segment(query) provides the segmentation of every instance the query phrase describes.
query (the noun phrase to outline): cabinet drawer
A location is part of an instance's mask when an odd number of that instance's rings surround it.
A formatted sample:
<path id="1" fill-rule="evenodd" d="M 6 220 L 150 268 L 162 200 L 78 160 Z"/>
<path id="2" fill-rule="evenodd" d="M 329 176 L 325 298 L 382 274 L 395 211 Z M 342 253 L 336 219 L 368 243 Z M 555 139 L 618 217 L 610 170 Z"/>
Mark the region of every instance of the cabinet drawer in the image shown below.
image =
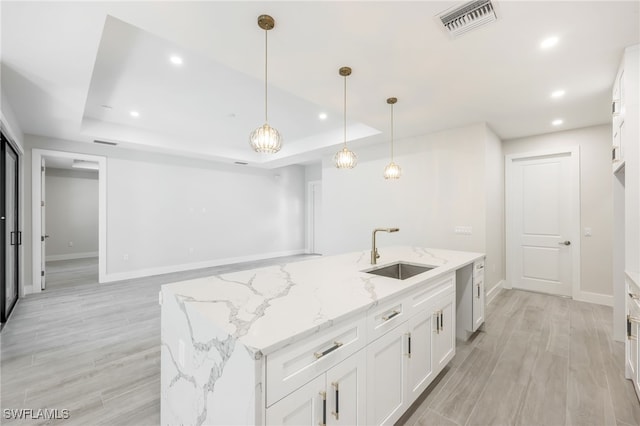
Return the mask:
<path id="1" fill-rule="evenodd" d="M 425 284 L 424 287 L 411 293 L 406 300 L 406 303 L 410 310 L 409 316 L 424 310 L 428 308 L 427 307 L 434 299 L 453 292 L 455 288 L 455 272 L 453 272 L 437 280 Z"/>
<path id="2" fill-rule="evenodd" d="M 375 340 L 402 323 L 408 318 L 407 306 L 404 297 L 395 299 L 389 302 L 384 303 L 371 309 L 367 314 L 367 342 L 371 342 Z"/>
<path id="3" fill-rule="evenodd" d="M 285 396 L 324 372 L 342 360 L 364 347 L 366 343 L 365 332 L 365 318 L 357 320 L 348 320 L 346 324 L 335 326 L 271 354 L 266 357 L 266 405 L 270 406 Z"/>

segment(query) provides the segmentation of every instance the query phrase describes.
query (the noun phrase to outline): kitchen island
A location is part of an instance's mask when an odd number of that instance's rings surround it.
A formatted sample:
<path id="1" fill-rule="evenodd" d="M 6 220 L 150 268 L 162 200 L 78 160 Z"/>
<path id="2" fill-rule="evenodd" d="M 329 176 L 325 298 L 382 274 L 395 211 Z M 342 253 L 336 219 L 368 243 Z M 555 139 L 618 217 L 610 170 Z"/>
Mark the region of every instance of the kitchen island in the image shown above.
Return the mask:
<path id="1" fill-rule="evenodd" d="M 484 254 L 412 247 L 382 248 L 377 266 L 370 265 L 370 251 L 364 251 L 196 279 L 164 285 L 160 297 L 162 307 L 161 348 L 161 424 L 359 424 L 394 423 L 455 354 L 455 283 L 456 271 L 483 259 Z M 434 268 L 404 280 L 375 275 L 366 271 L 400 261 Z"/>

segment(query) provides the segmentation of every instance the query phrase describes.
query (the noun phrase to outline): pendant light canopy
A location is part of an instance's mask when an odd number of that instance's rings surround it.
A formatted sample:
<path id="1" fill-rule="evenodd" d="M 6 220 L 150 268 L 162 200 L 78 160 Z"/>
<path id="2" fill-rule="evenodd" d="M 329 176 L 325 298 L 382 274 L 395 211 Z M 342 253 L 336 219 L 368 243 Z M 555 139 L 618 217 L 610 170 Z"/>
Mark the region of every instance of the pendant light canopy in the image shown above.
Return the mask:
<path id="1" fill-rule="evenodd" d="M 393 105 L 397 102 L 397 98 L 393 97 L 387 99 L 387 103 L 391 106 L 391 162 L 385 167 L 384 171 L 384 175 L 385 179 L 399 179 L 401 175 L 401 168 L 394 161 L 394 151 L 393 116 Z"/>
<path id="2" fill-rule="evenodd" d="M 268 50 L 267 37 L 268 31 L 274 28 L 275 22 L 271 16 L 267 15 L 260 15 L 258 18 L 258 26 L 265 31 L 265 66 L 264 70 L 265 74 L 265 123 L 252 132 L 250 136 L 250 145 L 256 152 L 267 153 L 276 153 L 281 149 L 282 143 L 282 139 L 278 131 L 268 124 L 267 92 L 268 81 L 267 78 L 267 68 Z"/>
<path id="3" fill-rule="evenodd" d="M 352 69 L 349 67 L 341 67 L 338 74 L 344 77 L 344 145 L 342 149 L 335 154 L 334 159 L 335 166 L 339 169 L 351 169 L 355 167 L 357 163 L 357 158 L 356 154 L 348 149 L 347 146 L 346 130 L 347 126 L 346 121 L 347 85 L 346 81 L 348 76 L 351 75 Z"/>

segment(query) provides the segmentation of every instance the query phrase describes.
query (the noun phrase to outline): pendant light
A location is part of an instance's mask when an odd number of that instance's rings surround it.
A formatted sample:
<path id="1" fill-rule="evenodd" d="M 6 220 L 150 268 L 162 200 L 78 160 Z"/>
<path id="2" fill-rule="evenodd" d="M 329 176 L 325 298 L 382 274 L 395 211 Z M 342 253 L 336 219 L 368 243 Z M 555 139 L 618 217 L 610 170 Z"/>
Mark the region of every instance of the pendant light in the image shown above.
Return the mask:
<path id="1" fill-rule="evenodd" d="M 401 169 L 394 161 L 394 152 L 393 115 L 393 105 L 397 102 L 397 98 L 393 97 L 387 99 L 387 104 L 391 105 L 391 162 L 385 167 L 384 172 L 384 179 L 399 179 L 401 175 Z"/>
<path id="2" fill-rule="evenodd" d="M 351 75 L 352 69 L 349 67 L 341 67 L 338 74 L 344 77 L 344 145 L 342 149 L 335 154 L 334 159 L 335 166 L 339 169 L 351 169 L 355 167 L 357 163 L 357 157 L 354 152 L 350 151 L 347 147 L 346 128 L 347 130 L 346 117 L 346 105 L 347 101 L 346 92 L 347 82 L 346 84 L 347 76 Z"/>
<path id="3" fill-rule="evenodd" d="M 265 153 L 277 153 L 281 148 L 282 144 L 282 140 L 279 132 L 268 124 L 267 115 L 267 60 L 268 56 L 267 43 L 267 32 L 275 27 L 275 21 L 270 15 L 260 15 L 258 18 L 258 26 L 265 31 L 265 66 L 264 70 L 265 76 L 265 123 L 252 132 L 250 136 L 250 145 L 256 152 Z"/>

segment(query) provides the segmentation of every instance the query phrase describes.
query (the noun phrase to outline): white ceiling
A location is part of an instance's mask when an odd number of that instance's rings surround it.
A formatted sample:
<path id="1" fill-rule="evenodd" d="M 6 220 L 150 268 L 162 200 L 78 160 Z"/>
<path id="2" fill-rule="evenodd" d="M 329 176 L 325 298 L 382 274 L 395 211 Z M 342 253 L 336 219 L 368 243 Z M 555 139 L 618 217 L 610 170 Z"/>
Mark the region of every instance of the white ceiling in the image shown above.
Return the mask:
<path id="1" fill-rule="evenodd" d="M 337 68 L 350 65 L 354 72 L 348 79 L 348 138 L 354 147 L 389 141 L 389 108 L 385 99 L 393 95 L 399 99 L 394 109 L 396 139 L 487 121 L 500 138 L 506 139 L 609 122 L 611 87 L 624 47 L 640 42 L 639 1 L 495 2 L 499 20 L 453 40 L 447 36 L 435 16 L 459 2 L 265 2 L 1 2 L 1 89 L 9 101 L 25 133 L 91 143 L 95 139 L 118 141 L 121 146 L 268 167 L 318 160 L 319 156 L 337 150 L 342 140 L 342 81 Z M 284 136 L 284 148 L 276 155 L 258 155 L 247 145 L 250 132 L 264 122 L 264 31 L 257 27 L 256 17 L 266 12 L 276 19 L 276 28 L 269 32 L 269 122 Z M 540 50 L 539 43 L 552 34 L 560 38 L 553 49 Z M 184 65 L 176 66 L 169 62 L 170 55 L 181 55 Z M 551 100 L 550 92 L 564 88 L 566 96 Z M 564 125 L 553 127 L 550 121 L 562 117 Z M 329 115 L 325 121 L 317 119 L 321 111 Z M 130 117 L 130 110 L 139 111 L 140 117 Z"/>

